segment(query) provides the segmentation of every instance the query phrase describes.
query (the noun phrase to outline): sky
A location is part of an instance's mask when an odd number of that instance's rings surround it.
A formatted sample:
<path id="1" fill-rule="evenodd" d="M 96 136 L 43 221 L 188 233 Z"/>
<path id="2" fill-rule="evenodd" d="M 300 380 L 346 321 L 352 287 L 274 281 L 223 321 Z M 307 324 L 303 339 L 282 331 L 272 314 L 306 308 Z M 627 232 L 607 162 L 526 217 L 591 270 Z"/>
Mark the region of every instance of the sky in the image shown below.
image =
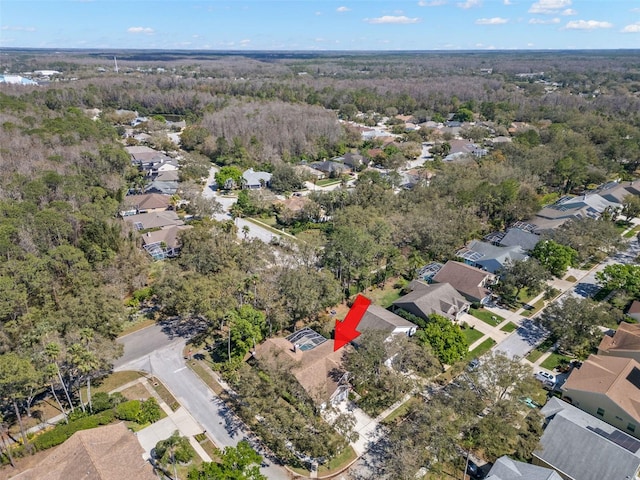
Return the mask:
<path id="1" fill-rule="evenodd" d="M 640 0 L 351 0 L 201 0 L 0 0 L 0 47 L 122 49 L 251 50 L 343 50 L 510 50 L 619 49 L 640 48 Z"/>

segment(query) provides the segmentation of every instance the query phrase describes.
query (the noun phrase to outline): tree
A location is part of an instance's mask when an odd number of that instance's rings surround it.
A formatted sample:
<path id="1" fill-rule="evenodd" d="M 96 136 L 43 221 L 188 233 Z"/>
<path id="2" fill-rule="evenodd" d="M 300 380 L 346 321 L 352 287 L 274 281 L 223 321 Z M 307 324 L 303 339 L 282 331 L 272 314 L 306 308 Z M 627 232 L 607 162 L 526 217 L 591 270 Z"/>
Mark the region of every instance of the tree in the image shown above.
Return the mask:
<path id="1" fill-rule="evenodd" d="M 598 303 L 590 299 L 579 299 L 570 296 L 559 302 L 555 302 L 546 307 L 542 313 L 537 319 L 541 325 L 550 331 L 551 337 L 561 350 L 585 359 L 595 348 L 602 336 L 599 325 L 616 325 L 620 315 L 607 305 Z"/>
<path id="2" fill-rule="evenodd" d="M 586 217 L 581 219 L 572 219 L 564 223 L 550 234 L 550 238 L 560 244 L 573 248 L 578 254 L 577 258 L 583 261 L 593 258 L 597 260 L 601 260 L 609 254 L 619 248 L 622 242 L 620 234 L 614 223 Z"/>
<path id="3" fill-rule="evenodd" d="M 161 465 L 167 466 L 172 463 L 175 477 L 176 463 L 188 463 L 194 458 L 195 454 L 187 438 L 180 435 L 180 433 L 176 430 L 170 437 L 157 443 L 153 451 L 154 456 Z"/>
<path id="4" fill-rule="evenodd" d="M 624 197 L 623 202 L 622 214 L 626 217 L 629 222 L 634 218 L 640 216 L 640 196 L 630 194 Z"/>
<path id="5" fill-rule="evenodd" d="M 265 480 L 268 478 L 260 473 L 259 468 L 263 459 L 250 445 L 246 440 L 241 440 L 236 447 L 225 447 L 221 457 L 220 462 L 205 462 L 197 469 L 192 469 L 188 475 L 188 480 Z"/>
<path id="6" fill-rule="evenodd" d="M 528 294 L 535 295 L 542 291 L 545 281 L 551 278 L 548 271 L 534 257 L 527 260 L 517 260 L 507 265 L 500 273 L 500 282 L 497 286 L 500 294 L 504 297 L 517 299 L 522 289 L 527 288 Z M 512 290 L 515 289 L 515 294 Z"/>
<path id="7" fill-rule="evenodd" d="M 415 337 L 423 343 L 430 345 L 437 358 L 444 364 L 450 365 L 462 359 L 468 351 L 468 344 L 459 326 L 453 323 L 445 317 L 432 313 L 424 326 L 416 332 Z"/>
<path id="8" fill-rule="evenodd" d="M 242 182 L 242 171 L 240 168 L 233 166 L 224 166 L 215 175 L 215 181 L 219 188 L 227 190 L 240 187 Z"/>
<path id="9" fill-rule="evenodd" d="M 272 190 L 277 193 L 291 192 L 303 188 L 304 184 L 300 176 L 294 167 L 294 166 L 285 163 L 275 166 L 271 178 L 270 185 Z"/>
<path id="10" fill-rule="evenodd" d="M 13 407 L 14 412 L 18 421 L 24 446 L 28 444 L 28 441 L 22 420 L 22 416 L 20 412 L 19 402 L 25 397 L 27 393 L 36 383 L 38 375 L 33 365 L 28 359 L 24 358 L 13 352 L 11 352 L 0 355 L 0 397 L 9 399 Z"/>
<path id="11" fill-rule="evenodd" d="M 640 266 L 631 264 L 610 264 L 600 271 L 596 273 L 596 279 L 601 286 L 608 290 L 620 290 L 624 291 L 633 297 L 638 297 L 640 294 Z"/>
<path id="12" fill-rule="evenodd" d="M 531 254 L 537 260 L 553 275 L 560 278 L 564 275 L 568 267 L 576 263 L 578 256 L 578 252 L 572 248 L 558 243 L 553 240 L 541 240 L 534 248 Z"/>

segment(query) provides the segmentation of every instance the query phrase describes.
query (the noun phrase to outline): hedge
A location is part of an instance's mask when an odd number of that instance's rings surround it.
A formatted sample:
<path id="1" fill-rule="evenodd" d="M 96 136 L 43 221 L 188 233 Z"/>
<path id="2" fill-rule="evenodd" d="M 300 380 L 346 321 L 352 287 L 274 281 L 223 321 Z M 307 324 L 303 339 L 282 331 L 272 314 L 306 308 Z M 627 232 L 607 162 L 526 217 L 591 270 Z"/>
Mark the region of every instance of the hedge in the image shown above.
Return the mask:
<path id="1" fill-rule="evenodd" d="M 108 410 L 94 415 L 84 417 L 66 424 L 62 423 L 57 425 L 51 430 L 44 432 L 33 439 L 33 445 L 38 450 L 44 450 L 61 444 L 78 431 L 94 428 L 111 423 L 115 417 L 113 410 Z"/>

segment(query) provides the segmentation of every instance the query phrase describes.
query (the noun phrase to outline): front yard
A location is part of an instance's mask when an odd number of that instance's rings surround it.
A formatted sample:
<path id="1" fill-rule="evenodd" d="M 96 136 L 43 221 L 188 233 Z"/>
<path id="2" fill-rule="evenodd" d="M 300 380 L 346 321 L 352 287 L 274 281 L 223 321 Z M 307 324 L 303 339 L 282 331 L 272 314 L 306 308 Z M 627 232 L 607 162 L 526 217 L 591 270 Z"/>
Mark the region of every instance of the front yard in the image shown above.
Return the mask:
<path id="1" fill-rule="evenodd" d="M 502 316 L 495 314 L 490 311 L 483 309 L 470 308 L 469 311 L 470 314 L 484 322 L 494 327 L 498 326 L 501 323 L 505 320 Z"/>

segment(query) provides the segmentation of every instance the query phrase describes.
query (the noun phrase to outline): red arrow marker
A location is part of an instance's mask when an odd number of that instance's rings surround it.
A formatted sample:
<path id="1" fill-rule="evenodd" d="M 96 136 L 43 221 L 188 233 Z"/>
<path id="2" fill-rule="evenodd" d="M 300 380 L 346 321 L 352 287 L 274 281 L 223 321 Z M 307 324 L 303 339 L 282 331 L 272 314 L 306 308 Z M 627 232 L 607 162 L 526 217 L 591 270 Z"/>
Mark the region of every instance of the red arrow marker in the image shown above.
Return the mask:
<path id="1" fill-rule="evenodd" d="M 361 334 L 356 328 L 364 315 L 368 307 L 372 301 L 362 295 L 358 295 L 351 308 L 343 321 L 336 320 L 334 343 L 334 351 L 336 351 L 356 338 Z"/>

